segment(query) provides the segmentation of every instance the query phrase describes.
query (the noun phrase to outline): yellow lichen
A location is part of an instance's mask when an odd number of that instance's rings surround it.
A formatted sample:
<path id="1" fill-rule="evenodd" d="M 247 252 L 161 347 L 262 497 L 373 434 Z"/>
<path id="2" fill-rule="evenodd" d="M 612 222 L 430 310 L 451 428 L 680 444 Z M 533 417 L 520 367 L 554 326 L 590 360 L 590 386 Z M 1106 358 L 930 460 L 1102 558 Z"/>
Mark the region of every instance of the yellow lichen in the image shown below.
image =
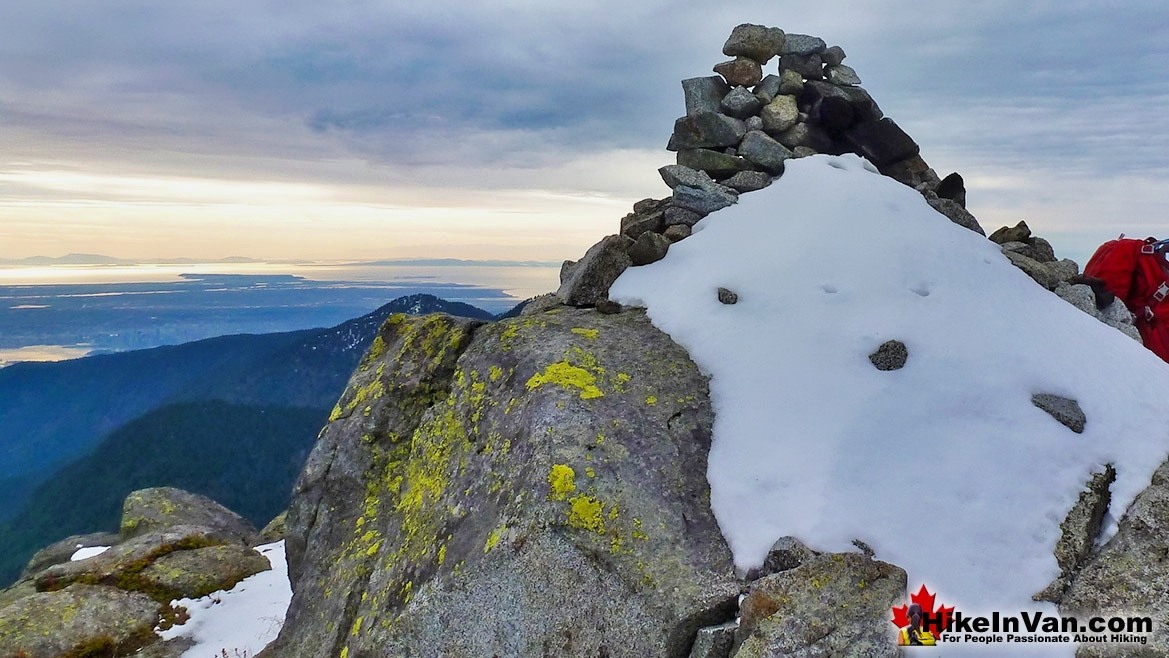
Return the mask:
<path id="1" fill-rule="evenodd" d="M 587 466 L 585 470 L 586 476 L 590 478 L 595 478 L 596 474 L 594 468 L 591 466 Z"/>
<path id="2" fill-rule="evenodd" d="M 646 404 L 650 406 L 656 405 L 657 401 L 656 396 L 650 395 L 645 398 Z"/>
<path id="3" fill-rule="evenodd" d="M 569 526 L 602 534 L 605 530 L 603 514 L 603 505 L 599 500 L 593 497 L 584 495 L 577 495 L 569 499 L 570 506 L 567 513 Z"/>
<path id="4" fill-rule="evenodd" d="M 580 327 L 575 327 L 571 329 L 572 333 L 582 336 L 590 340 L 595 340 L 599 335 L 599 331 L 600 330 Z"/>
<path id="5" fill-rule="evenodd" d="M 438 564 L 441 565 L 445 562 L 447 551 L 447 545 L 443 544 L 440 548 L 438 552 Z"/>
<path id="6" fill-rule="evenodd" d="M 549 499 L 560 501 L 566 500 L 568 496 L 576 491 L 575 480 L 575 472 L 570 466 L 563 464 L 554 464 L 548 475 L 548 480 L 550 488 Z"/>
<path id="7" fill-rule="evenodd" d="M 535 374 L 528 380 L 526 387 L 530 391 L 546 384 L 553 384 L 568 388 L 574 388 L 580 390 L 580 398 L 584 400 L 599 398 L 605 394 L 596 386 L 596 377 L 591 373 L 583 368 L 573 365 L 566 360 L 548 365 L 542 373 Z"/>
<path id="8" fill-rule="evenodd" d="M 503 376 L 503 371 L 501 367 L 493 365 L 489 369 L 489 377 L 490 381 L 494 382 L 499 380 Z"/>
<path id="9" fill-rule="evenodd" d="M 487 553 L 498 545 L 506 528 L 502 526 L 497 528 L 490 533 L 485 543 L 484 549 L 484 553 Z"/>

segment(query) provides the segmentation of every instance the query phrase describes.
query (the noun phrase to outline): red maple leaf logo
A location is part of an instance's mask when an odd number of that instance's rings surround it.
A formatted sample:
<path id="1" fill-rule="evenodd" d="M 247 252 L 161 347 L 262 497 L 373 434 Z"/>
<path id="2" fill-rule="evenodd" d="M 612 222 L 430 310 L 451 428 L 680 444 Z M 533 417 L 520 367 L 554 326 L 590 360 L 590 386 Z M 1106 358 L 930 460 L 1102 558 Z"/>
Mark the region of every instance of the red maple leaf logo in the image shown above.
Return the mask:
<path id="1" fill-rule="evenodd" d="M 919 604 L 924 614 L 929 615 L 929 619 L 922 619 L 922 628 L 939 636 L 950 623 L 954 607 L 948 607 L 941 605 L 935 608 L 935 594 L 931 593 L 923 584 L 917 593 L 911 594 L 909 602 Z M 892 623 L 900 629 L 910 625 L 908 613 L 909 604 L 904 604 L 900 606 L 892 608 L 893 616 Z M 940 624 L 935 623 L 940 620 Z"/>

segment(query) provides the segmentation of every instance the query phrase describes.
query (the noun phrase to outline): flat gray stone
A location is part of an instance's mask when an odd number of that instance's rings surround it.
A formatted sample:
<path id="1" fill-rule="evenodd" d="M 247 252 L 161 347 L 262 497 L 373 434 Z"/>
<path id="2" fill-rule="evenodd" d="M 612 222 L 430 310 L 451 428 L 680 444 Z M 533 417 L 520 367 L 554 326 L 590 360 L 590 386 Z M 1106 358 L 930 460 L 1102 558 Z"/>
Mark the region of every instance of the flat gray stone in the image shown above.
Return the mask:
<path id="1" fill-rule="evenodd" d="M 744 171 L 738 173 L 720 183 L 741 193 L 755 191 L 767 187 L 773 180 L 772 176 L 764 172 L 752 171 Z"/>
<path id="2" fill-rule="evenodd" d="M 846 65 L 840 64 L 839 65 L 829 66 L 824 69 L 824 74 L 828 82 L 836 85 L 847 86 L 861 85 L 861 80 L 854 69 Z"/>
<path id="3" fill-rule="evenodd" d="M 676 159 L 678 164 L 692 169 L 704 171 L 715 179 L 720 179 L 728 178 L 741 171 L 747 171 L 752 169 L 750 162 L 744 158 L 736 155 L 730 155 L 709 149 L 687 149 L 678 151 Z"/>
<path id="4" fill-rule="evenodd" d="M 773 174 L 781 174 L 784 169 L 784 162 L 792 156 L 792 152 L 767 134 L 761 131 L 751 131 L 746 134 L 738 149 L 740 155 L 759 167 Z"/>
<path id="5" fill-rule="evenodd" d="M 820 38 L 802 34 L 786 33 L 783 45 L 780 50 L 781 55 L 791 54 L 808 55 L 815 53 L 821 53 L 825 51 L 827 47 L 825 42 Z"/>
<path id="6" fill-rule="evenodd" d="M 723 97 L 731 90 L 721 76 L 705 76 L 681 80 L 685 99 L 686 115 L 692 115 L 704 112 L 717 112 Z"/>
<path id="7" fill-rule="evenodd" d="M 1087 418 L 1076 400 L 1052 394 L 1039 393 L 1032 396 L 1032 403 L 1036 406 L 1049 414 L 1063 425 L 1078 434 L 1083 432 Z"/>
<path id="8" fill-rule="evenodd" d="M 745 87 L 740 86 L 735 88 L 722 100 L 720 107 L 725 114 L 734 118 L 745 120 L 758 112 L 763 105 L 759 98 Z"/>
<path id="9" fill-rule="evenodd" d="M 722 51 L 724 55 L 748 57 L 760 64 L 766 64 L 770 59 L 778 54 L 785 41 L 785 33 L 780 29 L 754 24 L 740 24 L 733 29 L 730 36 L 724 45 Z"/>

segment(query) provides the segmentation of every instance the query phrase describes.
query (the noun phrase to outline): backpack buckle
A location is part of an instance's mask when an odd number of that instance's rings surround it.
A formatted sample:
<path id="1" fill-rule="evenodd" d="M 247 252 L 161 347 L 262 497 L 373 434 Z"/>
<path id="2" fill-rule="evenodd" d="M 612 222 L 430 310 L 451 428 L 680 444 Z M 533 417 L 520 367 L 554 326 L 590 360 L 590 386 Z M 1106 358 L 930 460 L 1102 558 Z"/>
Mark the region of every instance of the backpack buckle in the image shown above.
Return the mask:
<path id="1" fill-rule="evenodd" d="M 1146 305 L 1144 308 L 1144 320 L 1147 322 L 1151 322 L 1156 317 L 1151 307 Z"/>
<path id="2" fill-rule="evenodd" d="M 1153 293 L 1152 297 L 1156 302 L 1160 302 L 1164 301 L 1167 296 L 1169 296 L 1169 284 L 1162 282 L 1155 292 Z"/>
<path id="3" fill-rule="evenodd" d="M 1140 250 L 1142 254 L 1155 254 L 1155 244 L 1147 243 L 1142 245 Z"/>

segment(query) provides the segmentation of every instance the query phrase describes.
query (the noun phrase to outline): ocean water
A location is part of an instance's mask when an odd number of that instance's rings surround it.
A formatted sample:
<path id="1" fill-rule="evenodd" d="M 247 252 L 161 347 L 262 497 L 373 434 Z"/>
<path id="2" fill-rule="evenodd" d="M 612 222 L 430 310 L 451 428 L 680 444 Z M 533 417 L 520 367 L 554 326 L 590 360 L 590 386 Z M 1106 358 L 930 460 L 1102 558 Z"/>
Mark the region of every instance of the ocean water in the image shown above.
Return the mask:
<path id="1" fill-rule="evenodd" d="M 230 334 L 263 333 L 331 326 L 372 311 L 399 296 L 422 293 L 471 304 L 493 313 L 502 313 L 527 298 L 556 289 L 559 267 L 547 266 L 457 265 L 372 265 L 325 263 L 214 263 L 177 265 L 0 267 L 0 367 L 19 361 L 55 360 L 93 353 L 147 348 Z"/>

